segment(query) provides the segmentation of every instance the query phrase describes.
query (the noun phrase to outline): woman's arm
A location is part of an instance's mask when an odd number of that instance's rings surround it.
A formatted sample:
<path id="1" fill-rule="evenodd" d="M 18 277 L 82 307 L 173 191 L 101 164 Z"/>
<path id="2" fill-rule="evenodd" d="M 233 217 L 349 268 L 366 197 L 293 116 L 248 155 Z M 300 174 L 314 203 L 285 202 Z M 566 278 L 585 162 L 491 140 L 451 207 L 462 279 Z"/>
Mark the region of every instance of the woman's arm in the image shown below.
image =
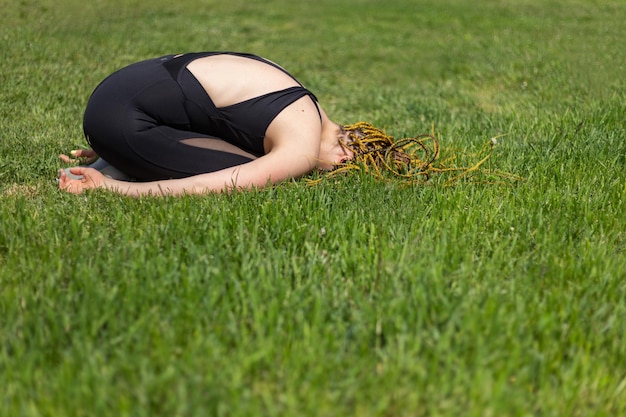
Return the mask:
<path id="1" fill-rule="evenodd" d="M 235 190 L 262 187 L 280 182 L 290 178 L 299 177 L 314 169 L 316 161 L 316 155 L 306 154 L 290 154 L 285 151 L 281 152 L 277 150 L 245 164 L 210 173 L 197 175 L 185 178 L 145 182 L 127 182 L 107 178 L 95 169 L 80 167 L 70 168 L 71 173 L 83 177 L 79 179 L 70 179 L 62 170 L 59 179 L 59 188 L 77 195 L 88 189 L 103 188 L 123 195 L 136 196 L 152 195 L 157 196 L 176 196 L 188 194 L 204 194 L 212 192 L 227 192 Z"/>

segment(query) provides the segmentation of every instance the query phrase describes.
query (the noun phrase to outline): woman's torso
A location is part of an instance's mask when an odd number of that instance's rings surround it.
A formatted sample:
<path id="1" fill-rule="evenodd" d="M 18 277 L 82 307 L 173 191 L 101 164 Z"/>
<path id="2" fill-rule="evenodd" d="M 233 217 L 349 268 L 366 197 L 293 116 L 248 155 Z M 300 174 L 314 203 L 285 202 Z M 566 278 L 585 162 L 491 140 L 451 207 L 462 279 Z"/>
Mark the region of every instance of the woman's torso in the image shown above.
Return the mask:
<path id="1" fill-rule="evenodd" d="M 180 81 L 185 78 L 185 72 L 196 81 L 206 95 L 206 100 L 201 100 L 196 94 L 196 101 L 213 122 L 213 128 L 203 130 L 204 133 L 212 134 L 253 153 L 260 156 L 270 147 L 266 133 L 273 120 L 286 108 L 301 98 L 308 96 L 317 106 L 319 118 L 311 119 L 311 124 L 320 123 L 323 114 L 317 103 L 316 97 L 283 68 L 272 62 L 254 55 L 229 52 L 208 52 L 177 55 L 169 59 L 179 63 L 165 63 L 170 68 L 182 68 L 183 72 L 178 71 L 175 77 Z M 192 107 L 188 107 L 190 114 L 194 114 Z"/>

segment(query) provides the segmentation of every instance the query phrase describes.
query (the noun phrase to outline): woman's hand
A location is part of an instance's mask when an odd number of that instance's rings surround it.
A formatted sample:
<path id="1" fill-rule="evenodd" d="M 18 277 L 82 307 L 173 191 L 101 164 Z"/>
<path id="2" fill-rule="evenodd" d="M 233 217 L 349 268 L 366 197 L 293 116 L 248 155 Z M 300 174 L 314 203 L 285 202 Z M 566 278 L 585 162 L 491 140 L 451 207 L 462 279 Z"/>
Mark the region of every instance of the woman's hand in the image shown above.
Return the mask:
<path id="1" fill-rule="evenodd" d="M 79 176 L 81 178 L 73 179 L 68 176 L 65 170 L 61 170 L 59 174 L 59 189 L 75 194 L 79 194 L 88 189 L 98 188 L 103 187 L 106 179 L 104 175 L 98 171 L 92 168 L 79 167 L 75 167 L 68 170 L 74 175 Z"/>
<path id="2" fill-rule="evenodd" d="M 70 153 L 71 157 L 64 154 L 59 155 L 59 157 L 63 162 L 68 163 L 72 163 L 89 164 L 93 162 L 98 159 L 98 156 L 94 150 L 88 149 L 80 149 L 76 150 L 72 150 Z"/>

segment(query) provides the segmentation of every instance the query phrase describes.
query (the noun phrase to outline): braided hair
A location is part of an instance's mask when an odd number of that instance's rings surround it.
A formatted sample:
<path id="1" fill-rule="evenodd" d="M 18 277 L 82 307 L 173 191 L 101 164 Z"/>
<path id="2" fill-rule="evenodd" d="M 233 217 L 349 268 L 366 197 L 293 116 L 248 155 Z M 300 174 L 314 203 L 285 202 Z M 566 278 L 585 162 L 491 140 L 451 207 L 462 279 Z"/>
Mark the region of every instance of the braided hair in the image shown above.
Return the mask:
<path id="1" fill-rule="evenodd" d="M 343 146 L 352 151 L 355 155 L 354 159 L 341 164 L 318 179 L 310 182 L 316 183 L 326 178 L 351 171 L 362 171 L 374 174 L 378 179 L 391 175 L 411 183 L 426 183 L 434 174 L 449 173 L 455 173 L 453 177 L 445 181 L 445 185 L 452 185 L 462 178 L 472 173 L 479 172 L 490 175 L 488 179 L 478 182 L 487 183 L 509 183 L 521 180 L 518 176 L 505 172 L 484 170 L 480 167 L 490 158 L 492 149 L 497 142 L 496 137 L 487 142 L 479 154 L 479 161 L 470 167 L 455 167 L 450 163 L 456 158 L 450 157 L 443 161 L 439 159 L 441 150 L 437 137 L 433 134 L 424 134 L 397 140 L 392 136 L 387 135 L 384 131 L 366 122 L 357 123 L 343 126 L 349 139 Z"/>

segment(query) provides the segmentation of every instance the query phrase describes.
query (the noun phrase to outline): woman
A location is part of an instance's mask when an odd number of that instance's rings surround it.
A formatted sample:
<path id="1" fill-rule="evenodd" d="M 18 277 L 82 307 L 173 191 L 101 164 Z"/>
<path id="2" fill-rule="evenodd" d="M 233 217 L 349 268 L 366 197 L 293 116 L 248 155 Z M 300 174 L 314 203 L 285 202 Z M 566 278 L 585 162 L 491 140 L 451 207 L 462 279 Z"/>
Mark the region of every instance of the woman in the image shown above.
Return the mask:
<path id="1" fill-rule="evenodd" d="M 101 158 L 95 166 L 70 168 L 59 172 L 59 189 L 78 194 L 87 189 L 102 188 L 132 196 L 194 194 L 260 187 L 299 177 L 315 169 L 329 170 L 355 156 L 348 146 L 350 135 L 343 127 L 331 121 L 317 102 L 316 97 L 286 71 L 272 62 L 253 55 L 229 52 L 208 52 L 172 55 L 133 64 L 116 72 L 103 81 L 92 94 L 85 112 L 83 125 L 85 134 L 92 150 L 72 151 L 71 155 L 86 161 Z M 67 155 L 60 155 L 64 162 L 75 161 Z"/>

